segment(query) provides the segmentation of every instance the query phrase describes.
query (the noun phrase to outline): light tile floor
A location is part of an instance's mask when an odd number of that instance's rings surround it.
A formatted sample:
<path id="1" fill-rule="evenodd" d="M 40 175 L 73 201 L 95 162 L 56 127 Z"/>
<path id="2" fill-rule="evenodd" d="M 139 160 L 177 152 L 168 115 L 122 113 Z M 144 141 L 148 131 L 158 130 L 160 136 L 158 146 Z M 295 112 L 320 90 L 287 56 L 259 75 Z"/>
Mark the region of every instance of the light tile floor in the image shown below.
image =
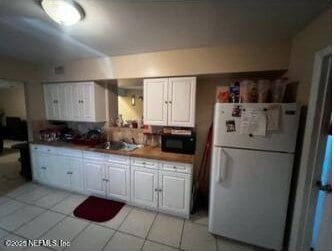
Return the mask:
<path id="1" fill-rule="evenodd" d="M 19 186 L 25 183 L 25 179 L 19 174 L 20 172 L 21 166 L 19 161 L 18 160 L 20 156 L 19 151 L 14 149 L 11 149 L 10 147 L 12 143 L 10 142 L 5 141 L 4 143 L 4 147 L 3 151 L 0 155 L 0 196 L 5 194 Z"/>
<path id="2" fill-rule="evenodd" d="M 126 205 L 112 220 L 102 223 L 97 223 L 73 217 L 73 209 L 84 200 L 86 196 L 76 194 L 31 183 L 26 183 L 4 195 L 0 197 L 0 250 L 89 250 L 146 251 L 182 250 L 217 251 L 258 251 L 262 249 L 214 236 L 207 229 L 208 219 L 206 211 L 201 211 L 193 216 L 188 220 L 133 207 Z M 4 240 L 25 240 L 27 239 L 52 240 L 61 240 L 72 243 L 69 247 L 18 247 L 12 248 L 4 246 Z"/>

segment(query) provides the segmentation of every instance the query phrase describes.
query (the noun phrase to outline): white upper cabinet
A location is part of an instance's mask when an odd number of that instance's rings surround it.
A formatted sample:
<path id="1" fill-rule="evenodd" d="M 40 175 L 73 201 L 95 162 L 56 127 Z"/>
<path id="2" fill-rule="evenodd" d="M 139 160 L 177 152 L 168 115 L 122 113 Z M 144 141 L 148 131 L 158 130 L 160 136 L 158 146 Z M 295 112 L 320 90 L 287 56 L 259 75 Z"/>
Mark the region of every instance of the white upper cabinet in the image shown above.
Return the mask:
<path id="1" fill-rule="evenodd" d="M 149 79 L 144 79 L 144 123 L 150 125 L 172 126 L 193 127 L 195 126 L 195 113 L 196 91 L 196 77 L 180 77 L 178 78 L 171 78 Z"/>
<path id="2" fill-rule="evenodd" d="M 194 127 L 195 123 L 195 110 L 196 88 L 196 77 L 187 77 L 185 78 L 169 78 L 169 88 L 168 92 L 169 96 L 168 105 L 168 125 L 173 126 Z"/>
<path id="3" fill-rule="evenodd" d="M 59 120 L 61 116 L 60 111 L 60 104 L 62 100 L 60 100 L 60 86 L 56 85 L 44 85 L 44 92 L 45 100 L 46 114 L 48 119 L 53 120 Z"/>
<path id="4" fill-rule="evenodd" d="M 92 82 L 77 82 L 75 83 L 47 84 L 44 85 L 45 101 L 47 119 L 52 120 L 71 121 L 94 122 L 102 122 L 106 120 L 106 111 L 105 92 L 103 87 L 96 83 Z"/>
<path id="5" fill-rule="evenodd" d="M 168 93 L 168 78 L 161 78 L 159 79 L 145 79 L 144 82 L 144 123 L 151 125 L 167 125 L 167 121 Z"/>

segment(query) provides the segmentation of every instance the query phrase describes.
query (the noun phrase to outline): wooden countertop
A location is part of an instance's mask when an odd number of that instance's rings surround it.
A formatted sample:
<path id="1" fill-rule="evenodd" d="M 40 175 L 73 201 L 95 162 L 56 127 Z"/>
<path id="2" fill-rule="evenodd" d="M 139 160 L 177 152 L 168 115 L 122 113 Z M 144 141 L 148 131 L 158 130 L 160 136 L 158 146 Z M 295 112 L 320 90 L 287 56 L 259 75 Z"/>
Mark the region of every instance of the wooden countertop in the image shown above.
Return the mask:
<path id="1" fill-rule="evenodd" d="M 76 145 L 71 143 L 61 142 L 51 142 L 37 141 L 33 141 L 32 144 L 36 144 L 52 146 L 57 147 L 62 147 L 81 150 L 83 151 L 102 152 L 100 153 L 112 154 L 123 155 L 132 157 L 147 158 L 159 160 L 172 161 L 186 163 L 193 164 L 194 159 L 194 155 L 183 154 L 175 153 L 162 152 L 160 147 L 145 146 L 132 151 L 116 150 L 112 150 L 96 148 L 92 148 L 88 146 Z"/>

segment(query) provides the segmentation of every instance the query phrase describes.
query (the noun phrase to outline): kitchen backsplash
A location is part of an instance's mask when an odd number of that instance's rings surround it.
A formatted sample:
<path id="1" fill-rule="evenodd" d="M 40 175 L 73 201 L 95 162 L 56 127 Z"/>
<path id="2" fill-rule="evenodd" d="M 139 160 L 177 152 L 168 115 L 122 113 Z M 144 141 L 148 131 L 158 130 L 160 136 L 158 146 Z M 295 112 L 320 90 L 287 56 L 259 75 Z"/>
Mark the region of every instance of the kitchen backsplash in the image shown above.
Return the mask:
<path id="1" fill-rule="evenodd" d="M 159 146 L 160 144 L 160 136 L 158 135 L 154 135 L 144 134 L 144 129 L 131 128 L 121 127 L 105 127 L 104 130 L 108 141 L 115 141 L 124 140 L 128 142 L 131 142 L 133 137 L 136 144 L 141 144 L 153 146 Z"/>

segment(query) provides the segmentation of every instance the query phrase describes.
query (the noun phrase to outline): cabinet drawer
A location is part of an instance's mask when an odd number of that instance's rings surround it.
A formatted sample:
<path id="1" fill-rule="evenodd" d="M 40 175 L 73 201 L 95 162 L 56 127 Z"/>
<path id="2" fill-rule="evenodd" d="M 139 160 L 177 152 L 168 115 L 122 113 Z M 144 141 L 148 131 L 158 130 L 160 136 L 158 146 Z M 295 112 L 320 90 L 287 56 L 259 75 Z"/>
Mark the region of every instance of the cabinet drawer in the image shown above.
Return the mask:
<path id="1" fill-rule="evenodd" d="M 86 159 L 92 159 L 90 160 L 100 161 L 104 162 L 105 156 L 105 154 L 96 152 L 84 151 L 83 153 L 83 157 Z"/>
<path id="2" fill-rule="evenodd" d="M 82 151 L 78 150 L 76 150 L 65 148 L 59 148 L 58 150 L 58 154 L 64 156 L 75 157 L 82 158 Z"/>
<path id="3" fill-rule="evenodd" d="M 133 166 L 149 168 L 158 169 L 159 165 L 158 161 L 156 161 L 151 159 L 139 158 L 132 158 L 131 161 L 131 165 Z"/>
<path id="4" fill-rule="evenodd" d="M 56 154 L 58 153 L 58 149 L 57 147 L 53 147 L 44 145 L 34 145 L 33 148 L 34 151 L 43 153 Z"/>
<path id="5" fill-rule="evenodd" d="M 161 168 L 163 170 L 168 171 L 172 171 L 184 173 L 191 173 L 192 169 L 192 165 L 190 164 L 175 162 L 163 162 Z"/>
<path id="6" fill-rule="evenodd" d="M 128 165 L 130 164 L 130 157 L 128 156 L 117 155 L 111 154 L 105 154 L 105 159 L 108 163 L 109 162 L 117 164 L 121 164 Z"/>

